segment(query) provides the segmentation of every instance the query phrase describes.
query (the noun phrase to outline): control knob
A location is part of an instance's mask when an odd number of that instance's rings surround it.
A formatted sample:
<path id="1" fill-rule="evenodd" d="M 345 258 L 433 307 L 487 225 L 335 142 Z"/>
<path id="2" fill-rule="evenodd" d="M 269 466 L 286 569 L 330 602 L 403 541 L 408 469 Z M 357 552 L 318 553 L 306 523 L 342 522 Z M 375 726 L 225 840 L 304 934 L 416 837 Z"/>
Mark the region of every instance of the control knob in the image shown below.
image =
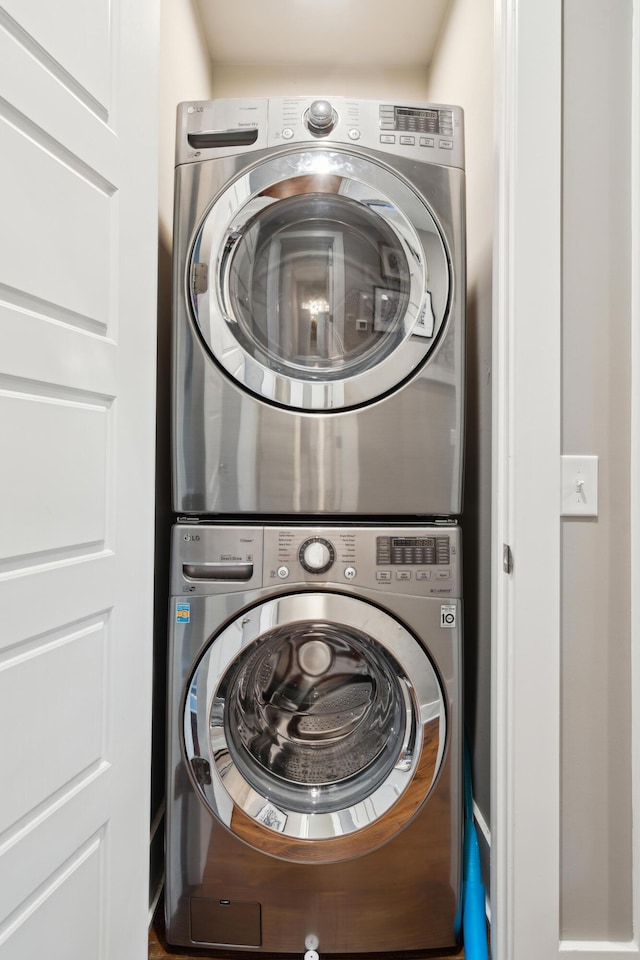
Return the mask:
<path id="1" fill-rule="evenodd" d="M 325 100 L 316 100 L 311 104 L 306 113 L 305 117 L 305 121 L 308 128 L 313 134 L 320 136 L 328 134 L 334 127 L 337 120 L 337 116 L 330 102 Z"/>
<path id="2" fill-rule="evenodd" d="M 335 557 L 335 552 L 332 544 L 324 538 L 314 537 L 303 542 L 299 549 L 298 558 L 301 565 L 307 572 L 318 574 L 326 572 L 333 564 Z"/>

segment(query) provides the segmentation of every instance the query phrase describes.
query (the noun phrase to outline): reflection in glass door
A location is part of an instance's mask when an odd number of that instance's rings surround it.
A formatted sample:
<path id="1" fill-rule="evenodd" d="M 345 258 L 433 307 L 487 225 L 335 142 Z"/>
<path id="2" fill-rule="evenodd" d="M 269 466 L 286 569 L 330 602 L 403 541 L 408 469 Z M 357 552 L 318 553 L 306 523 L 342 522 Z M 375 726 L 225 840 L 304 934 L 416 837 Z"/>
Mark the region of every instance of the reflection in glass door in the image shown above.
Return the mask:
<path id="1" fill-rule="evenodd" d="M 272 242 L 270 247 L 267 286 L 267 319 L 268 341 L 276 356 L 287 356 L 294 364 L 312 368 L 319 360 L 343 362 L 345 354 L 344 333 L 344 300 L 345 296 L 343 235 L 321 229 L 313 232 L 295 230 L 286 232 Z"/>

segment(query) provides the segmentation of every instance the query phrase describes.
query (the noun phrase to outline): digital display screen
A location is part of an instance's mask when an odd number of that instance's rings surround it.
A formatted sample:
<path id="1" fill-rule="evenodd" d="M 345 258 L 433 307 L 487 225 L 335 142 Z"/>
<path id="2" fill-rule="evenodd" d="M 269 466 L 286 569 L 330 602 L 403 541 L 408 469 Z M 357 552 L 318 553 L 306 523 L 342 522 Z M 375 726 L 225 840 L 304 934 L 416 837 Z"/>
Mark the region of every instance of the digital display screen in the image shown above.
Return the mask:
<path id="1" fill-rule="evenodd" d="M 407 134 L 429 134 L 452 138 L 454 134 L 454 127 L 453 112 L 451 108 L 433 109 L 425 107 L 384 104 L 379 109 L 380 129 L 396 131 Z"/>
<path id="2" fill-rule="evenodd" d="M 450 544 L 448 536 L 423 537 L 400 537 L 386 536 L 377 538 L 376 553 L 376 562 L 380 565 L 437 565 L 450 564 Z"/>
<path id="3" fill-rule="evenodd" d="M 438 120 L 438 111 L 425 109 L 404 107 L 396 107 L 396 115 L 401 116 L 412 117 L 433 120 Z"/>
<path id="4" fill-rule="evenodd" d="M 416 537 L 412 538 L 392 538 L 392 547 L 412 547 L 419 546 L 423 547 L 427 546 L 431 546 L 435 543 L 433 538 L 421 538 Z"/>

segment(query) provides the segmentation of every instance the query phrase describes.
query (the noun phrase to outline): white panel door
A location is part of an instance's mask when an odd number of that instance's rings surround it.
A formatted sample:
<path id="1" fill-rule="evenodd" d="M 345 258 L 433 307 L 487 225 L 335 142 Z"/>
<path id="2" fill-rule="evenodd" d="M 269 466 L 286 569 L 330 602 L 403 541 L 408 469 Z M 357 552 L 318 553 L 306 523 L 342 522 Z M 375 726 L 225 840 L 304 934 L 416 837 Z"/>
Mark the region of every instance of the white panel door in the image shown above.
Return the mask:
<path id="1" fill-rule="evenodd" d="M 63 960 L 140 960 L 147 955 L 154 469 L 158 0 L 6 0 L 0 10 L 0 398 L 0 810 L 0 957 L 29 960 L 40 954 Z"/>

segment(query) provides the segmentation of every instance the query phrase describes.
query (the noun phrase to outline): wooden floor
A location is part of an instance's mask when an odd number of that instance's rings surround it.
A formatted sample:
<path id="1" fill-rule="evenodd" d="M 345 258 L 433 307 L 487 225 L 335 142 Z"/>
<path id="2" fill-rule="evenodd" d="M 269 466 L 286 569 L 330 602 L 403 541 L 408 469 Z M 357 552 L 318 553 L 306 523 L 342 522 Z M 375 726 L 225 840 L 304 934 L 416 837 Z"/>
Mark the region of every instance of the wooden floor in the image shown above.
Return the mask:
<path id="1" fill-rule="evenodd" d="M 219 958 L 219 960 L 247 960 L 252 955 L 256 956 L 254 951 L 235 951 L 190 949 L 184 953 L 182 948 L 171 947 L 166 944 L 163 916 L 163 904 L 160 900 L 149 935 L 149 960 L 202 960 L 207 957 Z M 327 960 L 463 960 L 465 950 L 461 949 L 443 953 L 439 951 L 402 953 L 396 954 L 389 953 L 372 955 L 356 954 L 345 957 L 334 955 L 324 955 Z M 283 955 L 268 953 L 258 953 L 259 960 L 294 960 L 298 955 Z M 302 955 L 297 959 L 302 960 Z"/>

